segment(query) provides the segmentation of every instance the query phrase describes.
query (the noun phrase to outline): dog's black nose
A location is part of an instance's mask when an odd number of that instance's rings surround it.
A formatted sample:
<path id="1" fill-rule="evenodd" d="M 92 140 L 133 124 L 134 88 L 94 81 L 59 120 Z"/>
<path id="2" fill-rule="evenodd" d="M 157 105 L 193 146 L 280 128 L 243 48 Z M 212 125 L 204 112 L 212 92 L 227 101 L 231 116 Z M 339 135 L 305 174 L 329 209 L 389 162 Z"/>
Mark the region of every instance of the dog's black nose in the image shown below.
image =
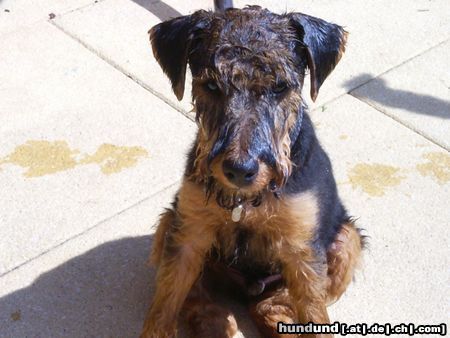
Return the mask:
<path id="1" fill-rule="evenodd" d="M 228 180 L 235 185 L 239 187 L 243 187 L 249 185 L 254 181 L 257 176 L 259 168 L 258 160 L 254 159 L 249 159 L 244 161 L 239 161 L 225 160 L 223 163 L 223 171 Z"/>

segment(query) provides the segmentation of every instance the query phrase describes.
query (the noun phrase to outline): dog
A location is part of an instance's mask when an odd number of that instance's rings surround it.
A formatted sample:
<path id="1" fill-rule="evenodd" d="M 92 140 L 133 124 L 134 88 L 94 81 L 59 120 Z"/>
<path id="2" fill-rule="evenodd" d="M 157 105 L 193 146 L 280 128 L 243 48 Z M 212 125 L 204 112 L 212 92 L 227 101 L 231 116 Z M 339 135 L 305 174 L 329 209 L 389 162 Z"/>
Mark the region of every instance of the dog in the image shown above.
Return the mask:
<path id="1" fill-rule="evenodd" d="M 232 337 L 239 331 L 232 313 L 213 301 L 214 289 L 224 285 L 235 291 L 248 305 L 251 316 L 263 337 L 284 337 L 277 330 L 277 323 L 330 323 L 326 307 L 341 296 L 352 279 L 362 255 L 365 240 L 339 198 L 330 160 L 318 141 L 301 93 L 307 68 L 311 84 L 310 96 L 315 100 L 321 86 L 343 55 L 348 34 L 341 26 L 301 13 L 275 14 L 258 6 L 249 6 L 245 8 L 210 12 L 202 10 L 160 23 L 149 31 L 154 56 L 169 79 L 176 97 L 181 100 L 184 94 L 186 69 L 188 64 L 192 75 L 192 100 L 199 130 L 189 154 L 182 184 L 171 207 L 162 214 L 155 233 L 150 260 L 157 267 L 156 290 L 140 337 L 176 337 L 179 316 L 186 318 L 193 337 Z M 329 337 L 331 334 L 310 334 L 311 337 Z"/>

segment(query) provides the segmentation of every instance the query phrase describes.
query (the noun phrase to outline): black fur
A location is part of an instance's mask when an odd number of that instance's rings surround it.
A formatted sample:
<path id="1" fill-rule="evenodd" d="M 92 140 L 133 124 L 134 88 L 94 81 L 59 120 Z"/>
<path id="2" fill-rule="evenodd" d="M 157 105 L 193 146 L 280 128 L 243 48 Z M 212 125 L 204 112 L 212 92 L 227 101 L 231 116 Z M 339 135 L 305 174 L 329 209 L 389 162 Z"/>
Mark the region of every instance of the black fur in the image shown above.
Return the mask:
<path id="1" fill-rule="evenodd" d="M 239 25 L 239 21 L 227 19 L 226 14 L 198 11 L 191 15 L 164 22 L 152 29 L 151 36 L 154 54 L 171 81 L 175 92 L 179 100 L 183 96 L 186 65 L 189 64 L 194 78 L 200 78 L 204 69 L 211 69 L 218 73 L 223 64 L 230 69 L 235 63 L 244 69 L 243 74 L 251 74 L 255 69 L 276 75 L 275 83 L 268 87 L 258 87 L 249 95 L 247 90 L 239 90 L 239 83 L 230 78 L 226 71 L 221 72 L 220 82 L 215 83 L 220 90 L 210 93 L 216 99 L 202 102 L 194 97 L 197 116 L 208 130 L 218 131 L 218 136 L 208 157 L 209 164 L 217 155 L 225 152 L 231 141 L 245 133 L 250 133 L 246 155 L 262 160 L 272 167 L 276 166 L 277 151 L 272 136 L 276 131 L 274 113 L 289 91 L 301 91 L 306 67 L 310 69 L 311 95 L 314 100 L 321 85 L 340 59 L 346 34 L 340 26 L 300 13 L 278 15 L 256 7 L 251 7 L 238 13 L 246 24 Z M 300 103 L 297 113 L 297 122 L 289 132 L 291 137 L 291 160 L 294 164 L 292 172 L 280 189 L 275 189 L 274 194 L 297 194 L 307 191 L 314 191 L 319 200 L 319 229 L 313 244 L 318 256 L 322 258 L 343 224 L 350 219 L 338 195 L 330 161 L 318 140 L 304 104 Z M 204 182 L 207 195 L 206 202 L 214 190 L 218 204 L 226 208 L 232 208 L 235 204 L 234 196 L 223 196 L 214 179 L 210 177 Z M 185 174 L 188 178 L 193 174 L 197 145 L 196 141 L 189 152 Z M 245 259 L 245 248 L 238 247 L 236 251 L 241 258 L 240 270 L 251 271 L 260 270 Z M 246 118 L 236 118 L 235 111 L 253 112 L 256 123 L 249 128 Z M 266 62 L 262 56 L 271 53 L 276 57 L 276 61 Z M 252 234 L 238 235 L 241 241 Z M 261 197 L 256 195 L 254 205 L 258 205 Z M 265 273 L 274 273 L 273 266 L 269 268 Z M 285 84 L 287 91 L 278 90 Z M 233 261 L 240 260 L 233 256 Z"/>
<path id="2" fill-rule="evenodd" d="M 197 50 L 202 51 L 208 46 L 201 46 L 204 48 L 196 48 L 193 41 L 201 42 L 203 35 L 207 35 L 222 18 L 220 13 L 214 13 L 201 10 L 188 16 L 184 16 L 160 23 L 151 30 L 151 40 L 155 57 L 171 81 L 175 93 L 178 99 L 182 99 L 184 92 L 184 82 L 187 63 L 190 63 L 192 71 L 209 65 L 213 60 L 206 59 L 204 54 L 191 57 Z M 311 73 L 311 97 L 315 99 L 321 85 L 339 61 L 346 38 L 346 33 L 342 27 L 302 13 L 291 13 L 284 15 L 278 15 L 266 10 L 261 10 L 263 20 L 260 25 L 270 27 L 278 20 L 283 19 L 289 20 L 289 25 L 296 31 L 297 37 L 296 43 L 292 42 L 291 47 L 296 48 L 300 56 L 299 65 L 303 67 L 306 60 Z M 234 33 L 242 42 L 243 46 L 259 38 L 258 33 L 252 33 L 252 30 L 241 30 L 236 27 L 224 25 L 224 34 Z M 259 7 L 253 5 L 250 9 Z M 227 4 L 224 8 L 230 8 Z M 200 67 L 195 67 L 196 63 Z"/>
<path id="3" fill-rule="evenodd" d="M 309 116 L 306 112 L 299 136 L 292 146 L 291 155 L 292 161 L 296 164 L 283 190 L 283 193 L 290 194 L 296 194 L 310 190 L 314 191 L 317 195 L 319 203 L 319 231 L 317 239 L 316 247 L 328 248 L 339 231 L 342 225 L 348 221 L 349 217 L 338 195 L 336 184 L 333 174 L 332 166 L 328 156 L 321 146 L 317 138 L 311 121 Z"/>
<path id="4" fill-rule="evenodd" d="M 288 16 L 290 16 L 292 24 L 297 30 L 302 42 L 307 48 L 308 67 L 310 68 L 311 88 L 311 97 L 315 100 L 320 87 L 327 77 L 332 71 L 340 59 L 346 39 L 346 33 L 341 26 L 330 23 L 318 18 L 303 14 L 297 13 L 293 13 Z"/>

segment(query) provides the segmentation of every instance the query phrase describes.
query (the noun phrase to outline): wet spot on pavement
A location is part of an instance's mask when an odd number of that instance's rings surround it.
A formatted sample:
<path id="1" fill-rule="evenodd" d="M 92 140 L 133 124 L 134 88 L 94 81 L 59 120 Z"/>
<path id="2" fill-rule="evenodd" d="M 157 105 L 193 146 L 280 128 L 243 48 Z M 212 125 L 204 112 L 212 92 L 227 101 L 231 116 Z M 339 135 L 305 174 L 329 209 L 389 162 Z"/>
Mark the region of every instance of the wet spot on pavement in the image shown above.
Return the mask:
<path id="1" fill-rule="evenodd" d="M 39 177 L 69 170 L 81 165 L 98 164 L 102 172 L 107 175 L 118 173 L 127 168 L 135 166 L 141 157 L 148 157 L 148 153 L 144 148 L 136 146 L 120 146 L 106 143 L 99 146 L 94 154 L 80 154 L 79 150 L 70 148 L 66 141 L 29 140 L 25 143 L 16 147 L 10 154 L 0 159 L 0 166 L 6 164 L 16 165 L 25 169 L 23 175 L 26 177 Z"/>
<path id="2" fill-rule="evenodd" d="M 139 159 L 139 158 L 149 156 L 146 150 L 140 147 L 128 147 L 118 146 L 111 144 L 102 144 L 93 155 L 86 156 L 79 164 L 86 164 L 95 163 L 99 165 L 103 173 L 107 175 L 119 172 L 126 168 L 132 167 L 136 165 Z"/>
<path id="3" fill-rule="evenodd" d="M 399 175 L 400 169 L 392 166 L 380 164 L 376 164 L 358 163 L 349 172 L 349 179 L 350 183 L 354 189 L 361 188 L 363 191 L 371 196 L 383 196 L 387 188 L 399 185 L 400 183 L 405 177 Z"/>
<path id="4" fill-rule="evenodd" d="M 416 167 L 419 172 L 422 176 L 428 176 L 436 180 L 438 184 L 442 185 L 450 181 L 450 155 L 446 153 L 440 152 L 429 152 L 431 153 L 424 154 L 423 157 L 428 160 L 426 163 L 418 164 Z"/>

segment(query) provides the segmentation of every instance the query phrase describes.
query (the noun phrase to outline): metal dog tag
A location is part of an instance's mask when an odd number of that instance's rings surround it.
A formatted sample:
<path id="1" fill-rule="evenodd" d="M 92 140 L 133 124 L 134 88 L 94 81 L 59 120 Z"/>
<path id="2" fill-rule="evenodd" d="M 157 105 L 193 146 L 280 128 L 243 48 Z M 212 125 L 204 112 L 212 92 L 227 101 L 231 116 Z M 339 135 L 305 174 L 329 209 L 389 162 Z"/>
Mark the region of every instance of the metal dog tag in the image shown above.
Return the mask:
<path id="1" fill-rule="evenodd" d="M 243 208 L 242 204 L 241 204 L 232 209 L 232 213 L 232 217 L 231 217 L 234 222 L 238 222 L 240 221 L 243 209 Z"/>

